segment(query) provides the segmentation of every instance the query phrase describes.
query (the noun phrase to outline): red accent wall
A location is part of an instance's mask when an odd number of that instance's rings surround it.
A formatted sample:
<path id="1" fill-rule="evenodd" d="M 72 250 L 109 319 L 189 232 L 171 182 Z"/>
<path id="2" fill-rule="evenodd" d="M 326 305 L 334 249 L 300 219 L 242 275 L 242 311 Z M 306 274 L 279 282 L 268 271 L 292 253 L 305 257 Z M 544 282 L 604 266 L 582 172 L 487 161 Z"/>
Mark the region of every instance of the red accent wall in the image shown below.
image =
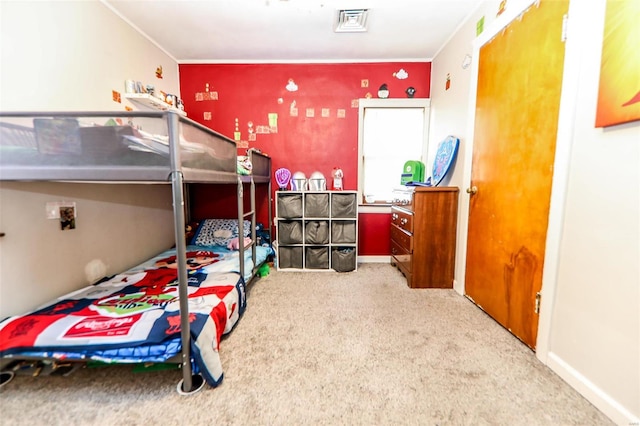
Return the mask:
<path id="1" fill-rule="evenodd" d="M 426 98 L 430 96 L 431 62 L 392 62 L 388 63 L 326 64 L 183 64 L 179 66 L 180 90 L 188 117 L 239 142 L 239 154 L 244 154 L 247 148 L 257 148 L 271 156 L 274 171 L 284 166 L 292 172 L 303 171 L 308 178 L 313 171 L 323 172 L 330 190 L 332 168 L 336 166 L 342 167 L 344 189 L 357 190 L 358 116 L 358 99 L 370 96 L 376 97 L 380 85 L 387 84 L 390 98 L 406 98 L 405 90 L 411 86 L 416 90 L 415 97 Z M 383 231 L 378 219 L 360 230 L 359 255 L 389 254 L 387 225 Z M 384 253 L 377 241 L 383 238 L 385 242 Z M 407 78 L 399 79 L 401 69 L 408 74 Z M 374 215 L 385 217 L 388 225 L 389 215 Z M 298 89 L 291 92 L 287 87 Z M 273 189 L 278 189 L 274 180 Z"/>
<path id="2" fill-rule="evenodd" d="M 214 187 L 204 184 L 191 184 L 189 196 L 191 201 L 190 206 L 191 220 L 198 221 L 208 218 L 237 218 L 237 185 L 217 185 Z M 259 185 L 256 185 L 256 221 L 265 225 L 269 223 L 267 195 L 266 185 Z M 247 197 L 242 207 L 245 213 L 251 211 L 251 206 Z M 245 194 L 249 194 L 250 188 L 249 184 L 243 184 L 243 190 Z"/>
<path id="3" fill-rule="evenodd" d="M 359 241 L 358 254 L 371 256 L 380 255 L 390 255 L 390 230 L 391 214 L 385 214 L 359 213 L 358 236 Z M 364 246 L 365 250 L 361 250 Z"/>

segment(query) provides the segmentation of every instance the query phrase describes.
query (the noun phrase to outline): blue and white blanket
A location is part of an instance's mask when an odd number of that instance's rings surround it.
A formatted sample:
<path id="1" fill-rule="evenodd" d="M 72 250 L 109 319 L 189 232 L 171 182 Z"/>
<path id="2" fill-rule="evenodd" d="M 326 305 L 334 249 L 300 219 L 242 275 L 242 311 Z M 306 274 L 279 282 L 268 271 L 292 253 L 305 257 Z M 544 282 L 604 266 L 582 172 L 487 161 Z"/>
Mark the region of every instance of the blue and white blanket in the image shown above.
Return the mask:
<path id="1" fill-rule="evenodd" d="M 44 307 L 26 315 L 10 317 L 0 323 L 0 357 L 40 356 L 62 360 L 95 360 L 110 363 L 165 362 L 181 352 L 179 296 L 174 251 L 168 251 L 137 267 L 62 297 Z M 192 366 L 194 371 L 201 372 L 209 385 L 216 386 L 222 381 L 223 371 L 218 351 L 221 337 L 233 329 L 246 307 L 245 280 L 236 273 L 222 267 L 224 257 L 233 255 L 189 246 L 187 261 L 190 269 L 188 287 Z"/>

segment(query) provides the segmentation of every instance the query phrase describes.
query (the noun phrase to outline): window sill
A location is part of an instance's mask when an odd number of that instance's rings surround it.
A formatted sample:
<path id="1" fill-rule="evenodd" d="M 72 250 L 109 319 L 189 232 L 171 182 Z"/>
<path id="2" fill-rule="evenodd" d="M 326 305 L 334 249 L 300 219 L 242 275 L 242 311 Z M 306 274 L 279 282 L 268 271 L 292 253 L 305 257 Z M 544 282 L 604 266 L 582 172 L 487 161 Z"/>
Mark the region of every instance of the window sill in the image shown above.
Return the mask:
<path id="1" fill-rule="evenodd" d="M 391 214 L 391 204 L 359 204 L 358 209 L 358 213 L 384 214 Z"/>

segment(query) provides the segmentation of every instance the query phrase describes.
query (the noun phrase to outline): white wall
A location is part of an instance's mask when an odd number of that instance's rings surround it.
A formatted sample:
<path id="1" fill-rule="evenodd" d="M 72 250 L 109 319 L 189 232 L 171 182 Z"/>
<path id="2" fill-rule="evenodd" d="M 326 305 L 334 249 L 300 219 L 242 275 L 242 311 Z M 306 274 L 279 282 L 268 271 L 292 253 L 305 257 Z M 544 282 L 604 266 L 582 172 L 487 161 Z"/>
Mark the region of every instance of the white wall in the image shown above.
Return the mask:
<path id="1" fill-rule="evenodd" d="M 7 234 L 0 239 L 0 317 L 22 313 L 107 275 L 112 275 L 133 266 L 170 247 L 174 242 L 170 185 L 106 185 L 74 183 L 32 182 L 2 182 L 0 193 L 0 229 Z M 76 229 L 61 231 L 59 220 L 45 219 L 45 204 L 51 201 L 74 201 L 77 207 Z"/>
<path id="2" fill-rule="evenodd" d="M 112 90 L 124 92 L 124 80 L 129 79 L 139 80 L 145 84 L 152 84 L 168 93 L 179 94 L 178 66 L 175 60 L 160 50 L 98 0 L 83 1 L 0 1 L 0 93 L 0 111 L 36 110 L 53 111 L 83 111 L 87 110 L 122 111 L 126 105 L 112 101 Z M 154 77 L 157 66 L 163 67 L 163 79 Z"/>
<path id="3" fill-rule="evenodd" d="M 595 0 L 588 3 L 573 0 L 570 5 L 569 38 L 567 42 L 567 67 L 574 67 L 576 71 L 565 84 L 574 85 L 572 100 L 563 97 L 563 107 L 574 114 L 566 117 L 574 125 L 569 155 L 564 214 L 557 270 L 557 278 L 548 345 L 549 365 L 564 378 L 575 386 L 597 406 L 619 424 L 637 423 L 640 416 L 640 121 L 606 128 L 594 128 L 606 0 Z"/>
<path id="4" fill-rule="evenodd" d="M 470 13 L 467 19 L 433 60 L 431 75 L 431 107 L 429 157 L 426 164 L 432 165 L 438 144 L 447 136 L 452 135 L 458 137 L 460 141 L 456 162 L 441 184 L 460 187 L 459 197 L 457 247 L 454 287 L 460 294 L 464 293 L 464 260 L 467 236 L 466 224 L 469 210 L 469 196 L 465 191 L 468 186 L 468 181 L 465 182 L 465 165 L 470 169 L 471 157 L 470 142 L 467 137 L 471 112 L 469 95 L 473 74 L 473 65 L 463 69 L 462 65 L 465 55 L 473 55 L 473 41 L 476 36 L 476 22 L 484 16 L 484 29 L 494 23 L 500 0 L 485 1 L 477 10 Z M 446 89 L 447 74 L 450 78 L 450 88 Z M 431 170 L 426 170 L 429 176 Z"/>
<path id="5" fill-rule="evenodd" d="M 0 318 L 37 307 L 55 297 L 88 284 L 97 272 L 116 273 L 170 247 L 174 240 L 170 185 L 109 185 L 60 183 L 0 182 L 0 231 L 6 234 L 0 241 Z M 0 1 L 0 111 L 73 111 L 77 110 L 124 111 L 124 104 L 112 101 L 112 90 L 124 92 L 124 79 L 139 80 L 170 93 L 179 94 L 178 64 L 98 1 L 46 1 L 40 2 Z M 75 230 L 61 231 L 59 222 L 45 218 L 45 203 L 52 201 L 76 201 L 78 215 Z M 162 65 L 164 73 L 162 80 L 155 78 L 155 69 Z M 84 271 L 91 261 L 99 267 Z"/>
<path id="6" fill-rule="evenodd" d="M 640 415 L 640 138 L 640 121 L 601 130 L 594 128 L 604 17 L 605 0 L 586 2 L 574 0 L 570 3 L 569 38 L 567 45 L 558 146 L 547 249 L 543 286 L 543 302 L 536 356 L 618 424 L 638 423 Z M 464 138 L 473 132 L 469 124 L 474 103 L 470 95 L 474 67 L 463 71 L 460 65 L 465 54 L 471 52 L 476 22 L 482 16 L 495 17 L 496 2 L 486 1 L 467 21 L 434 59 L 432 67 L 432 103 L 431 140 L 439 141 L 449 133 L 461 137 L 461 150 L 449 184 L 461 187 L 456 274 L 456 289 L 463 294 L 468 214 L 468 198 L 464 190 L 469 184 L 472 142 Z M 443 90 L 447 72 L 451 77 L 451 89 Z"/>

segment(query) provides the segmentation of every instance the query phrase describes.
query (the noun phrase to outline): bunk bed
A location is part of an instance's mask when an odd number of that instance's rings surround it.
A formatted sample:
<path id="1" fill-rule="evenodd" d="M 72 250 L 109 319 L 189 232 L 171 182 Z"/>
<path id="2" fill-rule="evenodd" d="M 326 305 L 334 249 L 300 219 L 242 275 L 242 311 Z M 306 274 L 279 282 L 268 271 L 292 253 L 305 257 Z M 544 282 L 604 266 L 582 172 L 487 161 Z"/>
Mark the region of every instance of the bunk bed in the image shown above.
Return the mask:
<path id="1" fill-rule="evenodd" d="M 112 183 L 169 183 L 172 188 L 175 246 L 135 267 L 65 296 L 29 314 L 4 319 L 0 324 L 0 370 L 5 374 L 13 374 L 4 369 L 21 360 L 44 360 L 55 365 L 96 360 L 111 363 L 160 362 L 179 364 L 183 375 L 177 387 L 178 393 L 189 394 L 200 390 L 206 383 L 217 387 L 223 375 L 217 350 L 222 336 L 232 330 L 246 306 L 246 285 L 256 277 L 258 269 L 271 253 L 271 248 L 258 245 L 256 235 L 256 185 L 267 185 L 267 194 L 271 194 L 271 162 L 269 157 L 252 149 L 241 160 L 250 167 L 240 173 L 236 142 L 173 111 L 155 112 L 92 112 L 0 113 L 0 181 L 46 181 Z M 238 246 L 231 250 L 185 237 L 185 227 L 189 220 L 189 187 L 190 183 L 237 185 L 237 216 L 235 233 Z M 138 310 L 119 316 L 118 309 L 125 304 L 137 306 Z M 250 187 L 250 210 L 245 212 L 245 185 Z M 245 245 L 243 236 L 250 237 L 250 245 Z M 272 217 L 269 199 L 268 218 Z"/>

